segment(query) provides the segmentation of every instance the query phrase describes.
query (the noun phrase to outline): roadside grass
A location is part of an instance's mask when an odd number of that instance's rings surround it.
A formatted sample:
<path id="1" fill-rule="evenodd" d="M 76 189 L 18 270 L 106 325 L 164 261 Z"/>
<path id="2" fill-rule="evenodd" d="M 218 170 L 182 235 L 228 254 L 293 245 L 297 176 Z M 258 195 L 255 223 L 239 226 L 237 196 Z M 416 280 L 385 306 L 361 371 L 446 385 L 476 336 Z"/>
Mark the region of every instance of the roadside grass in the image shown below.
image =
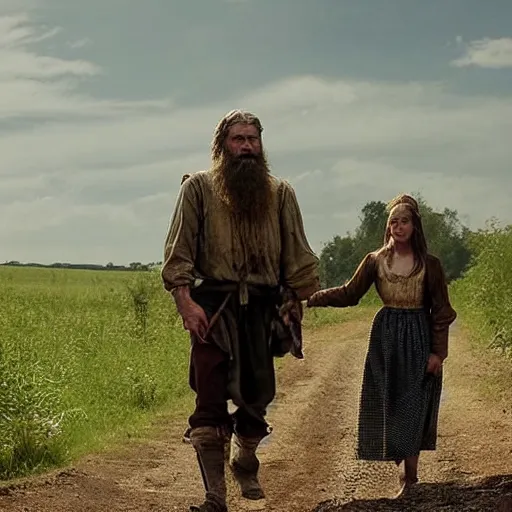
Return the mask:
<path id="1" fill-rule="evenodd" d="M 502 229 L 493 225 L 487 230 L 473 234 L 470 240 L 473 256 L 471 264 L 464 276 L 453 283 L 450 288 L 451 297 L 463 324 L 469 328 L 470 337 L 474 344 L 494 351 L 506 357 L 512 357 L 512 225 Z"/>
<path id="2" fill-rule="evenodd" d="M 0 342 L 0 480 L 7 481 L 64 465 L 86 454 L 102 450 L 141 436 L 160 418 L 183 418 L 185 428 L 186 416 L 193 405 L 193 395 L 188 386 L 189 341 L 172 301 L 162 288 L 158 272 L 130 272 L 0 267 L 0 327 L 3 333 Z M 488 301 L 486 312 L 475 312 L 475 307 L 483 309 L 474 294 L 484 279 L 470 271 L 466 277 L 450 286 L 450 292 L 462 319 L 464 331 L 481 348 L 483 336 L 487 344 L 497 330 L 493 321 L 481 322 L 492 303 L 498 312 L 495 322 L 508 322 L 497 307 L 507 296 Z M 304 333 L 327 326 L 357 320 L 370 320 L 381 304 L 373 286 L 358 306 L 350 308 L 305 308 Z M 499 356 L 500 350 L 496 348 L 495 360 L 484 380 L 486 393 L 502 396 L 509 383 L 509 361 Z M 286 359 L 292 356 L 276 359 L 277 372 Z M 501 272 L 496 279 L 507 279 Z"/>
<path id="3" fill-rule="evenodd" d="M 469 240 L 473 255 L 471 265 L 462 278 L 452 283 L 450 287 L 450 295 L 455 308 L 458 313 L 458 321 L 461 332 L 469 341 L 476 355 L 481 358 L 485 366 L 485 371 L 475 382 L 486 399 L 501 401 L 508 413 L 512 413 L 510 406 L 512 398 L 512 265 L 512 226 L 501 228 L 493 223 L 487 229 L 473 234 Z"/>
<path id="4" fill-rule="evenodd" d="M 2 268 L 0 272 L 0 290 L 2 305 L 0 312 L 0 438 L 0 479 L 8 479 L 43 470 L 109 444 L 111 440 L 134 432 L 147 422 L 148 415 L 159 408 L 178 409 L 188 398 L 187 373 L 188 341 L 172 303 L 163 292 L 154 273 L 130 273 L 70 270 Z"/>
<path id="5" fill-rule="evenodd" d="M 188 386 L 189 341 L 172 301 L 162 288 L 158 272 L 132 272 L 0 267 L 0 327 L 2 331 L 0 344 L 0 480 L 9 480 L 37 473 L 63 465 L 81 456 L 139 436 L 159 415 L 184 417 L 193 405 L 193 396 Z M 342 310 L 328 309 L 306 309 L 304 325 L 305 330 L 345 321 L 365 313 L 362 307 Z M 278 371 L 284 359 L 276 359 Z"/>

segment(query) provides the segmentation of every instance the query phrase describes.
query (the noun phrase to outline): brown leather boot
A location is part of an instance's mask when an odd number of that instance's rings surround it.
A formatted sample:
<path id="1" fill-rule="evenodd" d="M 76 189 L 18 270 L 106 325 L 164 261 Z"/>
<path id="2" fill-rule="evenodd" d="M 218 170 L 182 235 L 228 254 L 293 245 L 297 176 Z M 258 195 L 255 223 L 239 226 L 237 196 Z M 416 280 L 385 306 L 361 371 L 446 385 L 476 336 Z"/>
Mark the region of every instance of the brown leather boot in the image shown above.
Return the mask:
<path id="1" fill-rule="evenodd" d="M 225 468 L 225 447 L 227 439 L 225 432 L 221 429 L 214 427 L 198 427 L 190 430 L 190 441 L 196 452 L 199 465 L 206 493 L 206 498 L 204 503 L 198 507 L 193 505 L 189 510 L 200 512 L 227 512 L 226 495 Z"/>
<path id="2" fill-rule="evenodd" d="M 248 499 L 255 500 L 263 499 L 265 495 L 257 477 L 259 466 L 259 461 L 256 455 L 256 450 L 262 438 L 260 437 L 252 438 L 241 437 L 233 433 L 231 447 L 230 466 L 234 476 L 240 486 L 241 490 L 242 496 Z"/>
<path id="3" fill-rule="evenodd" d="M 227 507 L 221 508 L 209 501 L 205 501 L 202 505 L 198 506 L 192 506 L 189 508 L 189 512 L 222 512 L 227 511 Z"/>

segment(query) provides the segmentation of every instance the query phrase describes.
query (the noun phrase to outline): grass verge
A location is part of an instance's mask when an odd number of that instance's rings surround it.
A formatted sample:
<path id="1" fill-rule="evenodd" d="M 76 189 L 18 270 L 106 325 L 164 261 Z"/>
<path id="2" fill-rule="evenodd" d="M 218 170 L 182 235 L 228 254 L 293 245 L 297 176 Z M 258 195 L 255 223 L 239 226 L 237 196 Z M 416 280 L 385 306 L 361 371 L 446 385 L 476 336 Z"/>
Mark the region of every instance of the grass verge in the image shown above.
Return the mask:
<path id="1" fill-rule="evenodd" d="M 127 439 L 139 437 L 159 415 L 184 417 L 193 404 L 193 396 L 188 386 L 189 341 L 173 303 L 163 291 L 158 272 L 127 272 L 3 267 L 0 271 L 0 327 L 2 331 L 0 342 L 0 479 L 6 481 L 36 473 L 68 463 L 83 455 L 104 449 Z M 341 322 L 366 314 L 363 308 L 306 310 L 304 328 L 310 329 Z M 275 364 L 279 370 L 282 360 L 278 359 Z"/>

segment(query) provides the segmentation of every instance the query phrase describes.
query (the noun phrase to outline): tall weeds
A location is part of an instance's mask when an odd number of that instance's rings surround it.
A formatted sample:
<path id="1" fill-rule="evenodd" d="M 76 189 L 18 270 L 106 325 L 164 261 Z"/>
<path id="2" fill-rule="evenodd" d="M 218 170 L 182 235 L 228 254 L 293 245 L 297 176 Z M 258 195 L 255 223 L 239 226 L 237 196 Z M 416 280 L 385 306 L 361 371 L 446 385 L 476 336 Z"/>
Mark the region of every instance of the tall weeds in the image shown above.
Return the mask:
<path id="1" fill-rule="evenodd" d="M 187 377 L 189 343 L 172 302 L 162 288 L 158 272 L 125 273 L 68 270 L 0 268 L 0 327 L 2 334 L 0 338 L 0 479 L 8 479 L 41 470 L 100 447 L 127 434 L 133 433 L 147 421 L 149 412 L 162 408 L 178 410 L 190 401 Z"/>
<path id="2" fill-rule="evenodd" d="M 460 310 L 464 319 L 478 338 L 484 340 L 490 348 L 497 350 L 506 355 L 512 356 L 512 225 L 501 229 L 498 224 L 493 221 L 488 228 L 473 234 L 469 241 L 474 257 L 471 265 L 464 277 L 452 284 L 451 291 L 456 305 Z"/>

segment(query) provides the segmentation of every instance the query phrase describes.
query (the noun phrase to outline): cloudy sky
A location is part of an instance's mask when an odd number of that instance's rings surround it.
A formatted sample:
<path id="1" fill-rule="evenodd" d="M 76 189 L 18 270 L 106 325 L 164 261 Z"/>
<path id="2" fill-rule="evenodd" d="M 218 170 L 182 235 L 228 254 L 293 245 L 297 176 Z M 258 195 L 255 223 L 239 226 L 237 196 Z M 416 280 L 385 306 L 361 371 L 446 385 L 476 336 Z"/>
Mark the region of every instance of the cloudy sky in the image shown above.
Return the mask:
<path id="1" fill-rule="evenodd" d="M 163 242 L 182 174 L 209 166 L 209 146 L 214 126 L 225 112 L 236 107 L 257 112 L 264 125 L 264 141 L 274 173 L 291 181 L 297 192 L 310 242 L 318 253 L 327 240 L 356 228 L 360 210 L 368 200 L 387 200 L 401 191 L 420 192 L 432 206 L 455 208 L 470 227 L 479 228 L 493 215 L 507 223 L 512 222 L 512 1 L 506 0 L 148 0 L 0 0 L 0 261 L 124 263 L 161 260 Z"/>

